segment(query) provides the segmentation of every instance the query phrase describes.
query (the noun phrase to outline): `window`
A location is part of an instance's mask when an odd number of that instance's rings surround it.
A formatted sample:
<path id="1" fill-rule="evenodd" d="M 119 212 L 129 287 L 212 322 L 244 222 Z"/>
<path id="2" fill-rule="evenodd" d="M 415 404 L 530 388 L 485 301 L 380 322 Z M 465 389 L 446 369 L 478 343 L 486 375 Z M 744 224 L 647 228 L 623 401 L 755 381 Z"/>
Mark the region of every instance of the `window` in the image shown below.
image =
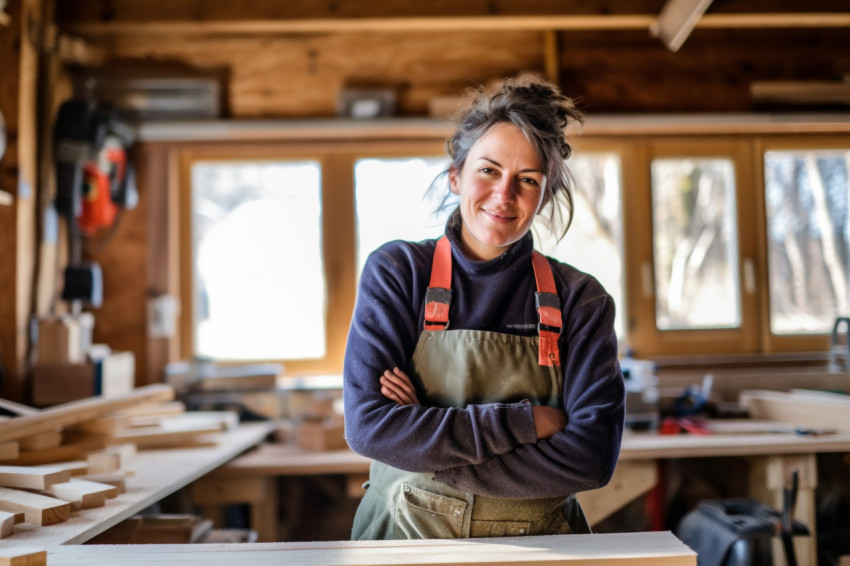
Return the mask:
<path id="1" fill-rule="evenodd" d="M 359 276 L 368 255 L 383 243 L 397 239 L 416 241 L 437 237 L 443 232 L 446 221 L 456 199 L 449 201 L 447 207 L 439 211 L 441 201 L 447 190 L 427 191 L 432 182 L 448 165 L 448 158 L 428 157 L 399 158 L 367 158 L 358 160 L 354 166 L 354 173 L 357 233 L 357 272 Z"/>
<path id="2" fill-rule="evenodd" d="M 850 161 L 850 150 L 809 149 L 805 150 L 767 151 L 764 155 L 764 193 L 767 223 L 767 244 L 769 275 L 770 317 L 771 331 L 776 334 L 805 334 L 831 332 L 836 316 L 847 316 L 850 297 L 850 225 L 848 165 Z"/>
<path id="3" fill-rule="evenodd" d="M 735 328 L 741 325 L 741 303 L 739 290 L 734 167 L 732 160 L 727 158 L 688 158 L 656 158 L 651 164 L 652 228 L 656 306 L 655 324 L 659 330 L 681 330 L 715 328 Z"/>
<path id="4" fill-rule="evenodd" d="M 569 162 L 575 181 L 573 225 L 560 243 L 541 227 L 534 230 L 538 249 L 595 276 L 616 300 L 616 329 L 623 345 L 639 357 L 827 351 L 834 317 L 850 315 L 850 149 L 843 137 L 765 135 L 653 136 L 581 138 Z M 419 240 L 439 236 L 452 205 L 435 215 L 446 190 L 427 190 L 448 163 L 437 137 L 422 140 L 260 144 L 202 146 L 180 150 L 185 190 L 182 243 L 187 272 L 183 273 L 183 356 L 204 355 L 223 360 L 274 360 L 283 362 L 288 373 L 340 372 L 359 273 L 369 252 L 390 239 Z"/>
<path id="5" fill-rule="evenodd" d="M 292 358 L 320 358 L 325 355 L 325 283 L 321 247 L 321 168 L 317 161 L 220 162 L 196 161 L 191 170 L 191 203 L 192 237 L 194 354 L 222 360 L 282 360 Z"/>
<path id="6" fill-rule="evenodd" d="M 535 229 L 536 247 L 545 254 L 556 258 L 596 277 L 613 297 L 616 305 L 616 318 L 615 325 L 618 336 L 624 339 L 626 304 L 624 281 L 623 222 L 622 209 L 621 165 L 619 154 L 612 152 L 575 152 L 568 161 L 574 180 L 574 200 L 573 221 L 565 237 L 559 242 L 545 229 Z"/>

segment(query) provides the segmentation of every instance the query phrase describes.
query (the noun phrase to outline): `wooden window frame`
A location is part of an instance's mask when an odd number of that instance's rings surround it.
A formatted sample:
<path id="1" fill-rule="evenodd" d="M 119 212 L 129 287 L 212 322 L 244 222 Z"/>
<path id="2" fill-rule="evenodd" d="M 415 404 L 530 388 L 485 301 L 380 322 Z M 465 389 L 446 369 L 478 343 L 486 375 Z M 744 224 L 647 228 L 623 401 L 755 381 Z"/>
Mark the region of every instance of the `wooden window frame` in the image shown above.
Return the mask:
<path id="1" fill-rule="evenodd" d="M 768 265 L 767 222 L 766 213 L 765 190 L 764 156 L 767 151 L 776 150 L 839 149 L 850 150 L 850 139 L 845 135 L 794 135 L 754 136 L 753 142 L 756 163 L 754 168 L 756 173 L 754 197 L 758 202 L 758 227 L 757 231 L 759 258 L 758 265 L 761 296 L 760 300 L 763 317 L 761 332 L 762 351 L 766 353 L 797 351 L 828 351 L 830 347 L 830 334 L 796 335 L 781 335 L 772 333 L 770 325 L 770 295 Z"/>
<path id="2" fill-rule="evenodd" d="M 827 352 L 830 336 L 774 335 L 770 333 L 763 158 L 765 151 L 773 149 L 847 148 L 845 135 L 829 133 L 765 133 L 740 131 L 730 134 L 713 133 L 653 132 L 646 134 L 587 134 L 573 141 L 575 152 L 610 152 L 619 155 L 621 165 L 624 269 L 626 304 L 617 307 L 625 310 L 626 343 L 638 357 L 699 359 L 707 355 L 757 355 Z M 740 329 L 658 331 L 655 325 L 654 289 L 648 294 L 643 287 L 654 284 L 650 167 L 653 157 L 683 157 L 730 157 L 735 164 L 739 275 L 742 315 Z M 445 132 L 441 130 L 383 138 L 317 139 L 231 140 L 219 142 L 186 142 L 166 144 L 170 186 L 180 188 L 179 222 L 169 222 L 172 237 L 180 242 L 179 255 L 191 258 L 189 191 L 191 162 L 200 159 L 315 159 L 322 165 L 322 244 L 327 285 L 327 356 L 316 360 L 282 360 L 288 375 L 341 372 L 350 318 L 356 295 L 356 209 L 354 199 L 354 165 L 358 159 L 444 155 Z M 182 359 L 191 359 L 193 351 L 191 262 L 180 261 L 181 330 L 178 350 Z M 757 292 L 747 294 L 745 260 L 752 262 Z M 649 282 L 645 274 L 645 265 L 649 265 Z"/>
<path id="3" fill-rule="evenodd" d="M 176 149 L 175 161 L 179 173 L 180 214 L 180 254 L 185 260 L 180 262 L 180 294 L 182 309 L 180 320 L 180 351 L 182 359 L 192 359 L 194 355 L 194 317 L 192 237 L 191 182 L 192 164 L 198 161 L 250 161 L 311 159 L 321 165 L 321 231 L 323 260 L 327 299 L 325 315 L 326 351 L 324 358 L 311 359 L 263 360 L 282 363 L 286 375 L 341 373 L 350 320 L 356 297 L 356 209 L 354 199 L 354 165 L 357 160 L 367 158 L 387 158 L 426 155 L 441 155 L 443 140 L 355 142 L 278 142 L 270 143 L 248 142 L 236 144 L 193 144 Z M 220 360 L 223 364 L 250 363 L 243 361 Z"/>

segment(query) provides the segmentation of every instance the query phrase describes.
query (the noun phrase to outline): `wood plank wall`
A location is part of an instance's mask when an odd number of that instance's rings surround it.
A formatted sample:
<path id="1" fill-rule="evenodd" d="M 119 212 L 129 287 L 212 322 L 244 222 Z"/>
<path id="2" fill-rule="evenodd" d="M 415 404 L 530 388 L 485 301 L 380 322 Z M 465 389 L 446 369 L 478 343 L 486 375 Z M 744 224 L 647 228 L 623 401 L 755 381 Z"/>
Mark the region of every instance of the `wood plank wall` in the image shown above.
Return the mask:
<path id="1" fill-rule="evenodd" d="M 695 29 L 680 50 L 674 54 L 641 27 L 660 12 L 664 0 L 605 1 L 564 4 L 555 0 L 489 1 L 410 3 L 398 0 L 373 4 L 346 0 L 331 2 L 242 3 L 175 0 L 167 8 L 141 0 L 82 0 L 57 6 L 59 26 L 86 34 L 87 39 L 117 57 L 148 64 L 169 62 L 227 74 L 228 115 L 235 117 L 320 117 L 336 115 L 338 94 L 346 82 L 380 83 L 399 90 L 399 115 L 426 115 L 430 97 L 457 94 L 472 82 L 483 82 L 524 70 L 546 72 L 547 32 L 534 17 L 549 15 L 553 26 L 559 80 L 567 93 L 580 99 L 588 112 L 723 112 L 757 110 L 748 92 L 751 80 L 839 80 L 850 71 L 850 35 L 845 27 Z M 826 13 L 840 8 L 826 0 L 813 0 L 803 5 L 785 0 L 763 3 L 752 1 L 716 3 L 705 16 L 747 13 L 765 16 L 764 11 Z"/>

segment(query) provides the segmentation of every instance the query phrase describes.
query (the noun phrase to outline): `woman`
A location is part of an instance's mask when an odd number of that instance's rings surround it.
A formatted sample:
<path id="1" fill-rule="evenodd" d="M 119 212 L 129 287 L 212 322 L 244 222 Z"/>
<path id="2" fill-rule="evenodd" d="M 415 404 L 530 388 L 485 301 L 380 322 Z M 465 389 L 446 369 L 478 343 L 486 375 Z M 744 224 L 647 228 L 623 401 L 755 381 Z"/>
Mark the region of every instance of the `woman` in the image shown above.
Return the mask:
<path id="1" fill-rule="evenodd" d="M 571 210 L 569 177 L 565 162 L 570 152 L 563 129 L 581 118 L 571 101 L 546 82 L 523 78 L 506 82 L 496 94 L 479 93 L 447 145 L 451 163 L 447 171 L 450 190 L 461 202 L 446 224 L 445 236 L 435 241 L 387 243 L 371 254 L 364 269 L 346 350 L 344 384 L 346 439 L 353 450 L 373 459 L 367 490 L 355 517 L 352 539 L 456 538 L 590 532 L 573 494 L 605 485 L 611 478 L 619 453 L 624 411 L 624 389 L 618 362 L 612 299 L 593 277 L 533 251 L 531 224 L 541 212 L 552 227 L 556 199 L 566 198 Z"/>

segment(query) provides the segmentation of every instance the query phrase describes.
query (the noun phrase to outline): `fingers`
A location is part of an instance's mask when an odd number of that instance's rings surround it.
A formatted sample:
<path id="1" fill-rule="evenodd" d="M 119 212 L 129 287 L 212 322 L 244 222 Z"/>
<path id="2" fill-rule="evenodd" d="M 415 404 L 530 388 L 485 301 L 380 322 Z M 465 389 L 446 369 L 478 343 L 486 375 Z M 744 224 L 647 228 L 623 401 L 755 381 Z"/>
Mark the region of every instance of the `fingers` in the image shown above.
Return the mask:
<path id="1" fill-rule="evenodd" d="M 392 400 L 401 405 L 412 404 L 419 404 L 412 382 L 406 374 L 397 368 L 391 370 L 387 370 L 380 376 L 381 392 L 384 396 Z"/>

